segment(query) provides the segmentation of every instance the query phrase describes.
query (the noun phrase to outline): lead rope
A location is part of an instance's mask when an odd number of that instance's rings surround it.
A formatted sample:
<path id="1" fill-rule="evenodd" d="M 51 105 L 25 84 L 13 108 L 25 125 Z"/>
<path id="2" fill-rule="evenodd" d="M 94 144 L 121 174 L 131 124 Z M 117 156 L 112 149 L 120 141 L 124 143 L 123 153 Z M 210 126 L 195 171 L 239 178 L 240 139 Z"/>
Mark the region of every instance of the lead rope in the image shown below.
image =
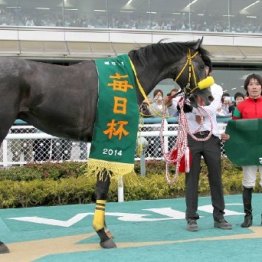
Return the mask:
<path id="1" fill-rule="evenodd" d="M 176 142 L 173 148 L 168 153 L 164 152 L 163 132 L 164 128 L 164 118 L 162 118 L 160 133 L 161 146 L 165 162 L 166 162 L 166 169 L 165 176 L 166 180 L 169 185 L 173 185 L 178 179 L 180 163 L 183 157 L 185 156 L 185 171 L 189 173 L 190 159 L 190 154 L 188 144 L 188 140 L 187 135 L 189 134 L 194 140 L 202 142 L 202 141 L 206 141 L 212 136 L 213 125 L 210 114 L 202 107 L 198 107 L 197 109 L 200 115 L 205 112 L 207 114 L 211 124 L 211 129 L 207 137 L 203 138 L 197 138 L 193 133 L 199 132 L 201 126 L 196 130 L 192 133 L 189 131 L 187 119 L 184 111 L 183 106 L 185 102 L 184 96 L 178 103 L 180 109 L 180 113 L 178 119 L 178 126 L 177 137 Z M 170 164 L 176 163 L 176 168 L 175 173 L 172 178 L 169 173 L 169 168 Z M 173 159 L 173 153 L 177 150 L 177 155 L 175 159 Z"/>
<path id="2" fill-rule="evenodd" d="M 178 104 L 181 109 L 180 113 L 178 117 L 178 126 L 177 137 L 176 142 L 174 146 L 170 151 L 171 152 L 164 152 L 163 141 L 163 131 L 164 123 L 163 119 L 162 122 L 160 132 L 161 146 L 165 162 L 166 162 L 166 171 L 165 176 L 167 183 L 171 185 L 175 183 L 176 182 L 178 177 L 179 171 L 180 162 L 186 151 L 188 145 L 187 144 L 187 133 L 188 127 L 187 120 L 184 113 L 183 106 L 185 98 L 183 96 L 178 103 Z M 172 178 L 169 174 L 169 165 L 175 163 L 176 163 L 176 170 L 174 175 Z M 176 149 L 177 151 L 177 155 L 175 160 L 171 158 L 172 154 Z"/>

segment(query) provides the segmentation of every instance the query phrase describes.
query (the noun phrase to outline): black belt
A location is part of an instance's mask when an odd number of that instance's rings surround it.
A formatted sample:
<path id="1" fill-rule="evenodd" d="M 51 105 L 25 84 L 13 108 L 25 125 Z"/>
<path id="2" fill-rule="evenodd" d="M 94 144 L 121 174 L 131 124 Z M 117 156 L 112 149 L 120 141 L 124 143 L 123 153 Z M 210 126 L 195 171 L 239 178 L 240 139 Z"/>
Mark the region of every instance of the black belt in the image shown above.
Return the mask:
<path id="1" fill-rule="evenodd" d="M 193 134 L 196 136 L 206 136 L 211 132 L 207 130 L 204 131 L 201 131 Z"/>

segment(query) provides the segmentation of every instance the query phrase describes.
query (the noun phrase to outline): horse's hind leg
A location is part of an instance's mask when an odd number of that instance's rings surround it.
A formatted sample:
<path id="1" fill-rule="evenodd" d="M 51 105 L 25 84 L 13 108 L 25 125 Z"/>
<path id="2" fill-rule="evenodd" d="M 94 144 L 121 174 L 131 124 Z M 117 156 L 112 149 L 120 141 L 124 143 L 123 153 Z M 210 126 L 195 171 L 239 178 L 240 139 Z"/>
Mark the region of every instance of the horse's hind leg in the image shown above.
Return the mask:
<path id="1" fill-rule="evenodd" d="M 2 143 L 2 142 L 7 134 L 9 129 L 10 128 L 3 129 L 1 126 L 0 135 L 0 147 Z M 8 253 L 10 252 L 7 246 L 1 241 L 0 242 L 0 254 Z"/>
<path id="2" fill-rule="evenodd" d="M 1 121 L 0 126 L 0 147 L 8 132 L 14 122 L 16 118 L 16 113 L 12 109 L 8 107 L 4 107 L 4 104 L 1 100 L 0 105 L 0 113 L 1 111 L 0 116 Z M 0 254 L 8 253 L 10 252 L 7 246 L 1 241 L 0 242 Z"/>
<path id="3" fill-rule="evenodd" d="M 98 175 L 97 179 L 96 188 L 96 206 L 93 221 L 93 227 L 97 233 L 100 239 L 100 243 L 101 247 L 106 248 L 114 248 L 117 246 L 116 245 L 112 239 L 112 238 L 111 234 L 105 231 L 105 206 L 110 184 L 110 178 L 109 173 L 105 170 L 106 171 L 102 171 L 102 173 Z"/>
<path id="4" fill-rule="evenodd" d="M 10 127 L 11 127 L 11 123 L 10 126 L 8 124 L 4 123 L 6 121 L 2 121 L 2 123 L 0 125 L 0 145 L 1 147 L 2 142 L 7 134 Z M 8 253 L 10 252 L 7 246 L 1 241 L 0 242 L 0 254 Z"/>
<path id="5" fill-rule="evenodd" d="M 9 253 L 10 252 L 8 248 L 4 243 L 0 241 L 0 254 Z"/>

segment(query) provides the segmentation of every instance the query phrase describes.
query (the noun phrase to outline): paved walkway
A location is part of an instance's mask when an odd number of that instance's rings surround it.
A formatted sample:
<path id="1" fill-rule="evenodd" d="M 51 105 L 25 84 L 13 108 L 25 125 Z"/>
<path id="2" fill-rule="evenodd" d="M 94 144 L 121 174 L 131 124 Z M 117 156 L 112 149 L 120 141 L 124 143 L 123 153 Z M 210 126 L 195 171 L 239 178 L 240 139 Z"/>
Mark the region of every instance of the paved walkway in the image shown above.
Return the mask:
<path id="1" fill-rule="evenodd" d="M 212 210 L 210 203 L 210 197 L 199 197 L 199 213 L 202 217 L 198 222 L 200 228 L 199 232 L 189 232 L 185 230 L 184 211 L 185 207 L 184 198 L 161 200 L 136 201 L 119 203 L 108 203 L 106 208 L 107 212 L 107 223 L 117 245 L 117 249 L 104 250 L 99 247 L 98 238 L 91 227 L 94 208 L 94 204 L 84 205 L 69 205 L 65 206 L 10 209 L 0 209 L 0 240 L 6 242 L 11 252 L 0 256 L 0 262 L 23 262 L 36 261 L 40 262 L 95 261 L 122 262 L 141 261 L 145 262 L 180 261 L 202 261 L 222 262 L 229 261 L 260 261 L 262 256 L 262 228 L 261 224 L 262 200 L 262 194 L 254 194 L 253 198 L 254 210 L 254 219 L 253 227 L 246 229 L 239 227 L 243 219 L 241 195 L 226 196 L 226 219 L 233 224 L 233 230 L 221 230 L 213 227 Z"/>

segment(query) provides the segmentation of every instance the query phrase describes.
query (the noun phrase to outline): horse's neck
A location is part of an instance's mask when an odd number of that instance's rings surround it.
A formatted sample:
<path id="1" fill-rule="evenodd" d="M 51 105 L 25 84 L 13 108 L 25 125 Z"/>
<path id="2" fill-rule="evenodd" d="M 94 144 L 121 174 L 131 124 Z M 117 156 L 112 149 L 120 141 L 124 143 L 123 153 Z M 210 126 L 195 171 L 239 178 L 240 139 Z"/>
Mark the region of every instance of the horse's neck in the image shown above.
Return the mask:
<path id="1" fill-rule="evenodd" d="M 135 67 L 137 74 L 138 79 L 142 86 L 146 94 L 146 95 L 150 93 L 155 86 L 161 81 L 164 79 L 168 78 L 168 71 L 169 73 L 168 67 L 170 67 L 170 62 L 165 61 L 160 57 L 155 56 L 153 53 L 149 59 L 145 59 L 144 57 L 140 58 L 138 53 L 134 53 L 137 51 L 133 51 L 129 53 L 129 56 L 133 63 Z"/>

